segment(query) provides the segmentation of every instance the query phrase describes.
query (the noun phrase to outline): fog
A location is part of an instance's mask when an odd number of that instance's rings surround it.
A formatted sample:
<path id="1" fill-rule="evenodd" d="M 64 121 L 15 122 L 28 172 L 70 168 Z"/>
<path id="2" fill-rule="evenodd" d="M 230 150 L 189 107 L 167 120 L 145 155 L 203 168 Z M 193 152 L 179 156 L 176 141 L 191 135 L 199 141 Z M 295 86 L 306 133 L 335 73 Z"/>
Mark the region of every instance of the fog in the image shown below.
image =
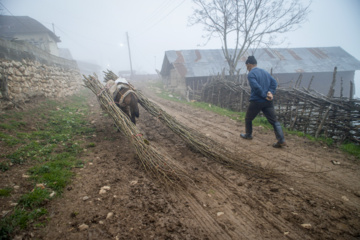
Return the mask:
<path id="1" fill-rule="evenodd" d="M 27 16 L 35 19 L 54 32 L 61 39 L 60 48 L 68 48 L 71 52 L 74 59 L 98 64 L 104 69 L 110 69 L 116 73 L 120 70 L 130 70 L 127 35 L 128 33 L 131 52 L 132 66 L 137 73 L 155 73 L 155 69 L 160 70 L 164 56 L 165 50 L 200 49 L 216 49 L 221 48 L 221 43 L 218 39 L 214 39 L 207 43 L 203 36 L 202 26 L 188 26 L 188 18 L 192 13 L 194 5 L 190 0 L 106 0 L 102 1 L 90 0 L 1 0 L 2 15 Z M 297 30 L 278 36 L 284 38 L 283 43 L 273 47 L 328 47 L 339 46 L 360 61 L 360 0 L 313 0 L 308 20 Z M 355 73 L 356 96 L 360 98 L 360 70 Z"/>

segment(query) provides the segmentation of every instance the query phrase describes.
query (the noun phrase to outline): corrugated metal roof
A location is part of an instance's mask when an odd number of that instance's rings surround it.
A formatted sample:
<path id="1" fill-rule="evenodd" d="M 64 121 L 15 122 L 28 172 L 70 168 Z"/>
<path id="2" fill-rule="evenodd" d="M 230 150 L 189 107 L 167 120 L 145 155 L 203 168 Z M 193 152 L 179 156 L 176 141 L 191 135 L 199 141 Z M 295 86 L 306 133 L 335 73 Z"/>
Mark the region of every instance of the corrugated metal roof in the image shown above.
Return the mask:
<path id="1" fill-rule="evenodd" d="M 238 64 L 238 68 L 241 68 L 241 72 L 245 74 L 246 68 L 244 63 L 248 56 L 253 52 L 258 62 L 258 67 L 265 69 L 269 72 L 272 68 L 273 73 L 288 73 L 311 72 L 332 72 L 335 66 L 338 71 L 351 71 L 360 70 L 360 61 L 356 59 L 340 47 L 320 47 L 318 48 L 280 48 L 249 50 L 245 53 Z M 228 71 L 228 65 L 221 49 L 213 49 L 209 50 L 183 50 L 177 51 L 173 50 L 165 52 L 165 57 L 178 71 L 184 77 L 197 77 L 213 75 L 220 73 L 225 67 L 225 71 Z M 163 68 L 162 73 L 167 72 Z"/>

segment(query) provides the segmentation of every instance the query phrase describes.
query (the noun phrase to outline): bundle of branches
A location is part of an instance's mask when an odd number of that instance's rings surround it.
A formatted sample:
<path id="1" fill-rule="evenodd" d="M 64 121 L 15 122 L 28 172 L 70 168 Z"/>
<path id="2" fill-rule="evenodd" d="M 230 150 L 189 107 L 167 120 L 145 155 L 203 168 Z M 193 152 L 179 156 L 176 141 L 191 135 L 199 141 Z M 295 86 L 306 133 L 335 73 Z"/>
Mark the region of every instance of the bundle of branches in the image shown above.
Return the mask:
<path id="1" fill-rule="evenodd" d="M 204 156 L 215 161 L 219 162 L 224 165 L 238 171 L 244 172 L 251 173 L 258 176 L 264 177 L 266 173 L 260 166 L 256 166 L 237 155 L 228 150 L 223 146 L 218 143 L 213 141 L 200 133 L 182 124 L 175 119 L 163 110 L 157 105 L 149 100 L 140 92 L 135 89 L 133 89 L 136 93 L 138 97 L 140 103 L 148 112 L 161 121 L 171 129 L 174 133 L 178 135 L 193 149 L 199 152 Z"/>
<path id="2" fill-rule="evenodd" d="M 141 134 L 136 127 L 130 120 L 116 105 L 107 90 L 99 81 L 96 75 L 87 77 L 83 75 L 85 86 L 89 88 L 92 92 L 96 94 L 101 107 L 111 116 L 119 130 L 121 130 L 130 141 L 134 147 L 138 156 L 140 159 L 145 169 L 148 170 L 161 180 L 172 183 L 183 180 L 187 175 L 181 167 L 177 165 L 173 159 L 160 153 L 154 148 L 150 146 L 148 141 Z"/>
<path id="3" fill-rule="evenodd" d="M 105 73 L 104 81 L 107 82 L 110 80 L 114 80 L 114 82 L 117 78 L 118 80 L 118 76 L 110 70 L 107 69 L 107 71 L 103 71 L 104 75 Z"/>

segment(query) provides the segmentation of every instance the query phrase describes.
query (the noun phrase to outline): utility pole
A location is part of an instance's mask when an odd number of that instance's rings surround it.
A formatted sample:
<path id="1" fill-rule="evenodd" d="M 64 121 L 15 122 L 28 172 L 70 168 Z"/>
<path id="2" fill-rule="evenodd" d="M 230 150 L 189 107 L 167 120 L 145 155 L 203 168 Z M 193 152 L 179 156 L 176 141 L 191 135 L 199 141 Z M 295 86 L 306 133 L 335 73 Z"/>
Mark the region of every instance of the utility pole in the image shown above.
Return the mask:
<path id="1" fill-rule="evenodd" d="M 130 64 L 131 78 L 133 77 L 133 73 L 132 64 L 131 55 L 130 46 L 128 32 L 126 32 L 127 40 L 128 49 L 129 55 Z"/>

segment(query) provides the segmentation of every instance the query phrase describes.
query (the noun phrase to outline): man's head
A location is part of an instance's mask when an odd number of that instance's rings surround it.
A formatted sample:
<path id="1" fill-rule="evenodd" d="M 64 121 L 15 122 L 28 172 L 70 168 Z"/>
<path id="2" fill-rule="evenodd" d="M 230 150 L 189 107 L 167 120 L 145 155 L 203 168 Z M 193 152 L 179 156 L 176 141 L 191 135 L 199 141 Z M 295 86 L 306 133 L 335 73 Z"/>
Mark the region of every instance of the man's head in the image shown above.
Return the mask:
<path id="1" fill-rule="evenodd" d="M 249 71 L 253 68 L 257 66 L 257 61 L 254 56 L 249 56 L 245 63 L 248 71 Z"/>

